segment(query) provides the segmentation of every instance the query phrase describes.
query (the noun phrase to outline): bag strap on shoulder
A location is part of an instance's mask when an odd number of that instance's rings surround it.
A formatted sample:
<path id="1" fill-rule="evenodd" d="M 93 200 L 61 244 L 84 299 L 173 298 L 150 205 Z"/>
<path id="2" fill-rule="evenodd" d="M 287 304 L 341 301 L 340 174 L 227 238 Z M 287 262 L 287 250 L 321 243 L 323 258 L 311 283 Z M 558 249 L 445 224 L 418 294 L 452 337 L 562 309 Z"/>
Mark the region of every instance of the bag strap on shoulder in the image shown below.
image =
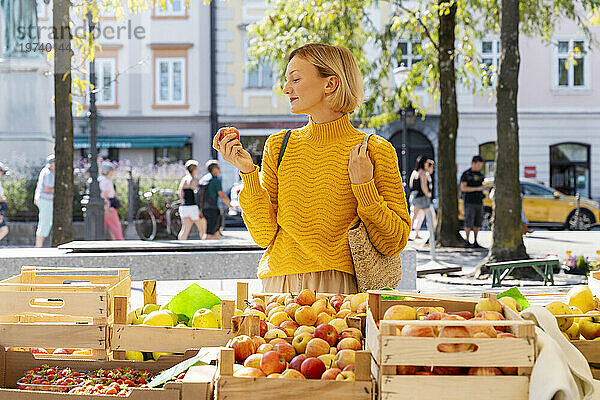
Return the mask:
<path id="1" fill-rule="evenodd" d="M 292 132 L 292 130 L 287 130 L 286 134 L 284 136 L 279 153 L 277 166 L 278 168 L 282 160 L 288 142 Z"/>

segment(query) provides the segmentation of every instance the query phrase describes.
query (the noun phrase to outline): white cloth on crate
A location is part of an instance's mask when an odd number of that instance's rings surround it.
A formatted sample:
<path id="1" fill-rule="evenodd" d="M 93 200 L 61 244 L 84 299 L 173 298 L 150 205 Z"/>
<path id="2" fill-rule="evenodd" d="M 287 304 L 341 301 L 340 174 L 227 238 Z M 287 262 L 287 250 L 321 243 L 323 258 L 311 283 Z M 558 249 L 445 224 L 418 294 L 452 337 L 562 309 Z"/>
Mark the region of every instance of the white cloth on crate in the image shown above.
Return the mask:
<path id="1" fill-rule="evenodd" d="M 545 307 L 533 306 L 521 312 L 521 318 L 532 321 L 536 324 L 537 342 L 537 357 L 530 379 L 529 400 L 600 400 L 600 382 L 594 380 L 587 361 L 581 352 L 566 339 L 559 329 L 554 316 Z"/>

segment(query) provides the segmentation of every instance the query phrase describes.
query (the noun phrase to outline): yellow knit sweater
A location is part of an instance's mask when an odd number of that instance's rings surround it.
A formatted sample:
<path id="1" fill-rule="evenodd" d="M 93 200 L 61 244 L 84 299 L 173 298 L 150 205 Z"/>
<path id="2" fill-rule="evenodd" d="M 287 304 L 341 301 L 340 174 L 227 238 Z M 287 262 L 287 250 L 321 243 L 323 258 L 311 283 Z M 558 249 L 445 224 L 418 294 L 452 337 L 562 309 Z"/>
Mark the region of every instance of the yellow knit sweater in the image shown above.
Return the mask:
<path id="1" fill-rule="evenodd" d="M 277 163 L 285 131 L 274 134 L 267 139 L 264 149 L 261 178 L 257 169 L 250 174 L 241 174 L 244 185 L 239 197 L 243 218 L 254 241 L 261 247 L 268 247 L 259 264 L 258 278 L 332 270 L 354 273 L 347 231 L 361 220 L 365 225 L 371 242 L 383 254 L 390 256 L 396 255 L 405 247 L 411 227 L 395 149 L 387 140 L 375 135 L 369 139 L 368 149 L 374 168 L 374 179 L 365 184 L 355 185 L 350 183 L 348 170 L 349 154 L 352 148 L 364 139 L 365 134 L 355 129 L 346 115 L 339 119 L 325 124 L 316 124 L 311 119 L 307 125 L 292 132 L 279 169 Z"/>

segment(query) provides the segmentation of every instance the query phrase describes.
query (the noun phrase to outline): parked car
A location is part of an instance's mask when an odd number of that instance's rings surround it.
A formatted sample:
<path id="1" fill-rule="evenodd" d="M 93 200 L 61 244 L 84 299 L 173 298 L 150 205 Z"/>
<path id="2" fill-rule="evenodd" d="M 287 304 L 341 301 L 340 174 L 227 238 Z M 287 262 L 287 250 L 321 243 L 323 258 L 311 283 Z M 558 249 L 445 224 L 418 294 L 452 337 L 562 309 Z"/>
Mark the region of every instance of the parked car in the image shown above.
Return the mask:
<path id="1" fill-rule="evenodd" d="M 241 216 L 242 210 L 239 204 L 239 194 L 243 188 L 243 182 L 241 181 L 234 184 L 231 188 L 229 197 L 232 208 L 231 210 L 225 210 L 225 225 L 232 227 L 244 227 L 245 225 Z"/>
<path id="2" fill-rule="evenodd" d="M 572 230 L 579 229 L 590 230 L 600 219 L 600 203 L 584 197 L 580 197 L 580 228 L 576 217 L 577 201 L 575 196 L 566 195 L 535 180 L 522 178 L 520 182 L 523 199 L 523 210 L 529 226 L 542 227 L 553 229 L 567 229 Z M 482 225 L 482 230 L 490 230 L 492 219 L 492 201 L 489 197 L 489 189 L 483 198 L 484 210 L 484 217 Z M 463 200 L 459 198 L 459 220 L 464 221 L 464 209 Z M 486 178 L 483 185 L 492 189 L 494 182 L 493 178 Z"/>

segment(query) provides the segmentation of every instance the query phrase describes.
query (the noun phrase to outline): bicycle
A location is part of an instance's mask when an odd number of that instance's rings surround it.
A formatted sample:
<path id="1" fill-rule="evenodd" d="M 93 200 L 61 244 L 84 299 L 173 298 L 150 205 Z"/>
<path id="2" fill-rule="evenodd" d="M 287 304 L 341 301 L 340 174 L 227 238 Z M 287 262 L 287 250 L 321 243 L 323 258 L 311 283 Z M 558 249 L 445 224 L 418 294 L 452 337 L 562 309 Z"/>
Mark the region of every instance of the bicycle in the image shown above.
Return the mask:
<path id="1" fill-rule="evenodd" d="M 169 203 L 169 199 L 174 195 L 174 191 L 170 189 L 153 189 L 143 194 L 146 203 L 146 207 L 142 207 L 136 212 L 135 225 L 136 231 L 140 239 L 150 241 L 155 239 L 160 226 L 165 228 L 166 233 L 177 238 L 178 234 L 181 229 L 181 222 L 178 209 L 181 204 L 180 199 Z M 165 199 L 165 212 L 160 211 L 153 203 L 152 198 L 155 193 L 160 193 Z"/>

